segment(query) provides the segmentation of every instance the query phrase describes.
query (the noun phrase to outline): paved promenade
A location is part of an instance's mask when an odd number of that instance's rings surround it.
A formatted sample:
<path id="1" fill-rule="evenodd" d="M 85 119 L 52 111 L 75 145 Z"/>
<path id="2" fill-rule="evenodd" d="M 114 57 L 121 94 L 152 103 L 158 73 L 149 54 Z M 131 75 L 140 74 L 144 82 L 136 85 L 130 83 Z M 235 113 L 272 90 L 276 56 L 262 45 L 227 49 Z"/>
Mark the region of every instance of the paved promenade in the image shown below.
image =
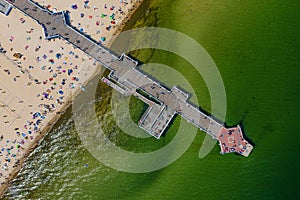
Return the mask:
<path id="1" fill-rule="evenodd" d="M 105 67 L 111 71 L 108 79 L 103 77 L 102 81 L 113 87 L 115 89 L 125 95 L 133 95 L 140 99 L 149 105 L 149 106 L 139 122 L 139 126 L 156 138 L 159 139 L 171 121 L 175 114 L 179 114 L 189 122 L 193 124 L 211 136 L 219 141 L 222 153 L 235 152 L 245 156 L 249 155 L 253 148 L 244 138 L 240 126 L 234 128 L 228 129 L 213 119 L 209 116 L 205 114 L 188 102 L 189 95 L 175 86 L 170 90 L 160 85 L 160 83 L 152 79 L 146 74 L 141 71 L 136 67 L 139 64 L 134 60 L 124 54 L 120 56 L 116 55 L 108 49 L 100 44 L 95 42 L 85 35 L 76 29 L 69 23 L 68 14 L 65 12 L 52 13 L 46 9 L 29 0 L 11 0 L 6 2 L 8 2 L 18 9 L 38 22 L 43 27 L 46 39 L 48 40 L 59 37 L 67 41 L 84 52 Z"/>

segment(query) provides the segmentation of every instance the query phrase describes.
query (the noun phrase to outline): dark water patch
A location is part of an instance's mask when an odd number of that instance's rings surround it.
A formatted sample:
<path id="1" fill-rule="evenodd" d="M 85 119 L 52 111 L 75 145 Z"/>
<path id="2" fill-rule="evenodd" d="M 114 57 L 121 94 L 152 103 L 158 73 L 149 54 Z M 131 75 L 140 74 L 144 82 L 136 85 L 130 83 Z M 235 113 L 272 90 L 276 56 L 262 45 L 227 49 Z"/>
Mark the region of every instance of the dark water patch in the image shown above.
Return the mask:
<path id="1" fill-rule="evenodd" d="M 129 109 L 130 115 L 132 120 L 133 120 L 137 125 L 139 121 L 148 108 L 148 105 L 137 98 L 133 97 L 130 98 Z"/>

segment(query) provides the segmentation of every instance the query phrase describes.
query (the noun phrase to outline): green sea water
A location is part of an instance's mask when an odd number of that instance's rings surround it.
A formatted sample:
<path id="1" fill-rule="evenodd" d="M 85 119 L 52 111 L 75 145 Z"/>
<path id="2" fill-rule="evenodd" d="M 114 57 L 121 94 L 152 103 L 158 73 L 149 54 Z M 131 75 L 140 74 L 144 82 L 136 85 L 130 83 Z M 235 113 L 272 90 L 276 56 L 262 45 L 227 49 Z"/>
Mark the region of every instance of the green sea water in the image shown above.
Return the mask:
<path id="1" fill-rule="evenodd" d="M 201 44 L 209 53 L 217 65 L 224 81 L 227 97 L 227 109 L 226 124 L 231 126 L 241 123 L 246 135 L 254 144 L 254 149 L 248 159 L 234 154 L 220 155 L 217 144 L 204 160 L 198 158 L 199 148 L 206 134 L 199 131 L 188 151 L 178 160 L 162 170 L 143 174 L 133 174 L 121 172 L 108 168 L 92 157 L 82 144 L 76 132 L 70 109 L 30 156 L 25 166 L 9 188 L 3 199 L 247 199 L 299 199 L 299 132 L 300 108 L 297 104 L 300 96 L 299 84 L 300 70 L 300 28 L 299 24 L 300 14 L 300 3 L 295 0 L 282 1 L 276 0 L 254 0 L 250 1 L 240 0 L 202 0 L 154 0 L 145 1 L 126 28 L 152 26 L 169 28 L 186 34 Z M 112 118 L 111 109 L 111 98 L 112 90 L 104 85 L 99 85 L 95 108 L 100 120 L 104 121 L 106 132 L 115 143 L 129 150 L 149 151 L 160 148 L 172 140 L 179 124 L 180 118 L 176 118 L 165 137 L 158 141 L 152 138 L 144 140 L 135 140 L 120 131 Z M 162 51 L 144 50 L 131 53 L 142 62 L 162 63 L 171 66 L 188 79 L 196 93 L 199 105 L 205 110 L 210 111 L 210 97 L 202 77 L 193 72 L 192 66 L 180 57 Z M 131 117 L 137 122 L 145 106 L 137 100 L 131 98 L 130 105 Z M 145 69 L 149 74 L 162 73 L 152 69 Z"/>

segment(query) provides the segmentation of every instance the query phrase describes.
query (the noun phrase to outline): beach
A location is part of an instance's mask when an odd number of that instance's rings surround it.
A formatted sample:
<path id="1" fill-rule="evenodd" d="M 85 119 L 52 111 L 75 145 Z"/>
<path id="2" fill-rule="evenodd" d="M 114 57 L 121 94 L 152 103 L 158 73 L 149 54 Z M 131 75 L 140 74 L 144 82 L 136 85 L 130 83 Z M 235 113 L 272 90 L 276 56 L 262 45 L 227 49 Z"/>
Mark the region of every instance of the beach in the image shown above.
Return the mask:
<path id="1" fill-rule="evenodd" d="M 299 194 L 299 182 L 297 178 L 299 163 L 298 126 L 300 118 L 300 107 L 296 104 L 300 98 L 299 83 L 300 47 L 298 19 L 300 18 L 299 4 L 296 0 L 280 1 L 240 1 L 180 0 L 176 1 L 166 0 L 144 0 L 125 27 L 129 29 L 141 27 L 157 26 L 179 31 L 191 37 L 204 47 L 217 64 L 226 88 L 227 102 L 226 122 L 229 126 L 241 123 L 247 137 L 254 142 L 255 149 L 247 159 L 233 154 L 220 155 L 220 148 L 216 145 L 204 160 L 198 157 L 200 147 L 205 137 L 205 133 L 200 131 L 191 145 L 184 155 L 170 166 L 158 171 L 140 174 L 123 173 L 106 166 L 93 157 L 83 144 L 73 120 L 73 112 L 70 107 L 39 143 L 24 163 L 24 167 L 12 181 L 1 199 L 5 200 L 18 199 L 126 199 L 130 200 L 175 199 L 295 199 Z M 102 83 L 97 90 L 95 106 L 95 112 L 103 124 L 104 131 L 121 148 L 134 152 L 151 152 L 163 147 L 173 140 L 182 118 L 177 117 L 160 141 L 154 138 L 142 139 L 131 137 L 120 130 L 112 112 L 112 102 L 113 90 Z M 148 50 L 130 53 L 132 57 L 144 63 L 163 63 L 186 77 L 195 91 L 201 108 L 210 112 L 210 95 L 201 75 L 192 70 L 192 66 L 179 56 L 157 50 Z M 146 67 L 141 69 L 159 80 L 165 80 L 165 73 L 175 82 L 178 76 L 165 67 Z M 144 107 L 143 102 L 131 97 L 130 114 L 136 124 L 140 118 Z M 86 93 L 82 92 L 79 96 L 84 97 Z M 0 19 L 8 19 L 0 15 Z M 175 83 L 169 82 L 170 87 Z M 81 119 L 87 121 L 89 117 Z"/>
<path id="2" fill-rule="evenodd" d="M 84 87 L 101 69 L 94 60 L 62 39 L 57 38 L 50 41 L 45 39 L 42 27 L 30 17 L 26 16 L 17 9 L 13 9 L 8 16 L 0 15 L 0 25 L 2 29 L 0 33 L 0 42 L 1 46 L 0 61 L 0 150 L 0 163 L 1 167 L 0 180 L 0 195 L 4 192 L 10 182 L 22 167 L 24 160 L 36 146 L 43 137 L 52 127 L 66 108 L 72 103 L 70 99 L 84 89 Z M 114 35 L 121 31 L 126 22 L 142 1 L 107 0 L 103 1 L 67 1 L 48 0 L 50 1 L 35 1 L 53 12 L 68 10 L 72 25 L 106 47 L 109 45 Z"/>

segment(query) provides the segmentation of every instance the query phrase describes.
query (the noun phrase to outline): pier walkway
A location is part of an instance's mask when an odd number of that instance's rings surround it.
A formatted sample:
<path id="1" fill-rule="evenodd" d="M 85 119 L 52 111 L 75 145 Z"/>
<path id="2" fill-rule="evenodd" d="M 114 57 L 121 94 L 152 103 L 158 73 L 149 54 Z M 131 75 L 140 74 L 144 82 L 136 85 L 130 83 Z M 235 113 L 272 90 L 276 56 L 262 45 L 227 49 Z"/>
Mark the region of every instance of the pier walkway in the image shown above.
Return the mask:
<path id="1" fill-rule="evenodd" d="M 0 12 L 4 14 L 4 15 L 8 15 L 10 12 L 12 8 L 12 6 L 10 4 L 3 0 L 0 0 Z"/>
<path id="2" fill-rule="evenodd" d="M 139 122 L 139 126 L 156 138 L 159 139 L 175 115 L 177 114 L 181 116 L 189 122 L 193 124 L 214 138 L 218 140 L 221 148 L 221 153 L 235 152 L 245 156 L 249 155 L 253 148 L 244 138 L 240 126 L 234 128 L 228 129 L 198 109 L 188 102 L 189 95 L 175 86 L 170 90 L 163 86 L 158 82 L 152 79 L 146 74 L 141 71 L 137 68 L 138 62 L 123 54 L 119 56 L 112 52 L 101 44 L 94 41 L 89 37 L 72 26 L 69 22 L 68 14 L 64 12 L 53 13 L 45 8 L 30 0 L 7 0 L 12 6 L 38 22 L 43 27 L 46 39 L 61 38 L 67 41 L 84 52 L 105 67 L 111 71 L 108 78 L 102 78 L 102 81 L 109 85 L 124 95 L 133 95 L 145 102 L 149 106 Z"/>

